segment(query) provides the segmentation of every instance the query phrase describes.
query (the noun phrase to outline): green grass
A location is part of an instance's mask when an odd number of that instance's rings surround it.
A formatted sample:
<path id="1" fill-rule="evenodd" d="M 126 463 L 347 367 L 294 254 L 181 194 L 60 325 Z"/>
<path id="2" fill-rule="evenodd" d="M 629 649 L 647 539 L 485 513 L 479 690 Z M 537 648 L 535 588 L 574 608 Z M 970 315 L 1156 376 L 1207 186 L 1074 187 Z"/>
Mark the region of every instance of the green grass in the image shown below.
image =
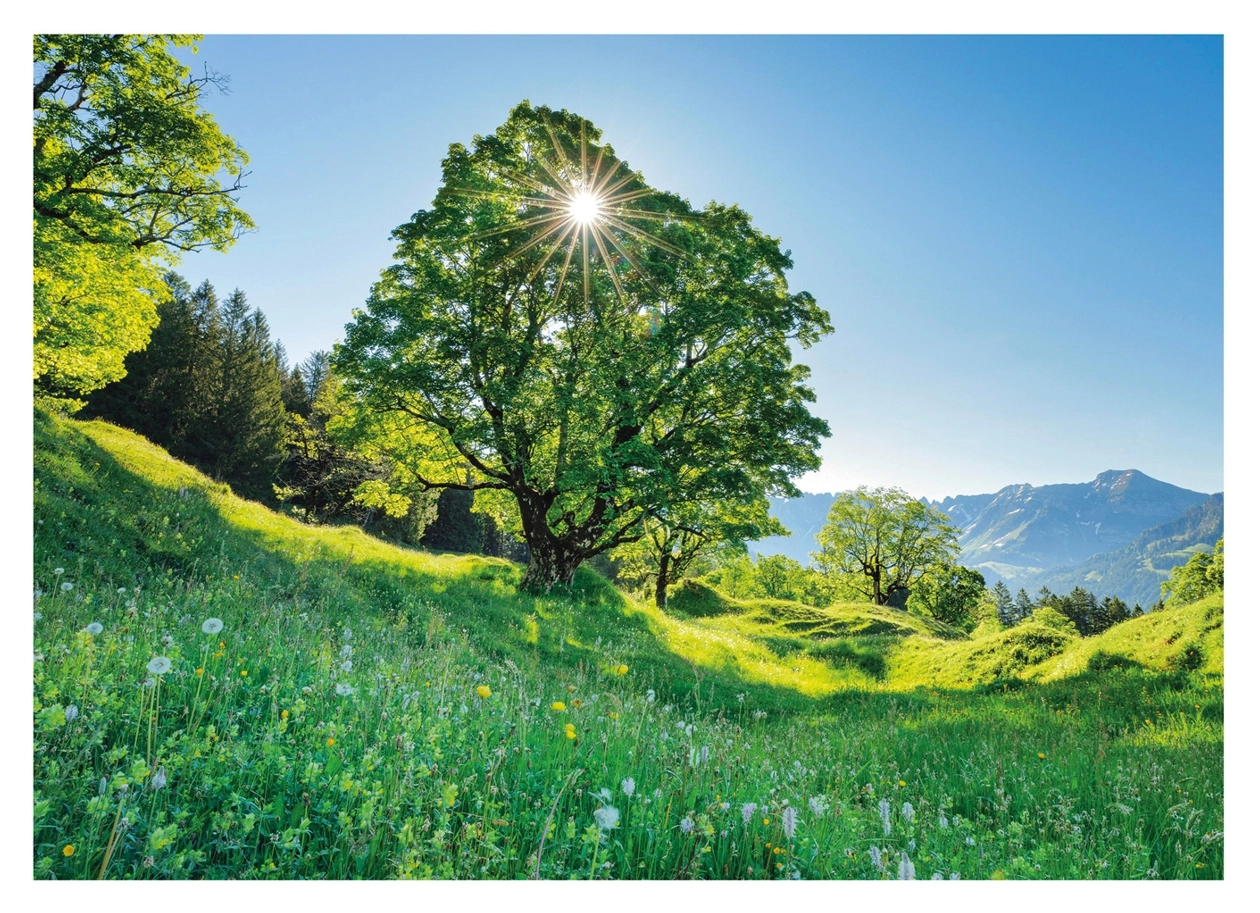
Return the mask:
<path id="1" fill-rule="evenodd" d="M 1080 639 L 1034 623 L 969 639 L 923 618 L 861 604 L 822 609 L 771 600 L 740 602 L 700 587 L 676 589 L 667 612 L 626 598 L 593 573 L 581 572 L 572 591 L 542 598 L 517 593 L 520 569 L 504 561 L 397 548 L 347 528 L 311 528 L 242 500 L 127 431 L 35 414 L 34 870 L 38 878 L 673 878 L 896 878 L 903 852 L 919 878 L 1222 878 L 1222 603 L 1211 601 L 1124 623 L 1098 638 Z M 595 813 L 602 806 L 618 809 L 617 826 L 601 831 Z M 165 674 L 146 671 L 155 656 L 171 660 Z M 223 619 L 222 632 L 203 633 L 206 618 Z"/>

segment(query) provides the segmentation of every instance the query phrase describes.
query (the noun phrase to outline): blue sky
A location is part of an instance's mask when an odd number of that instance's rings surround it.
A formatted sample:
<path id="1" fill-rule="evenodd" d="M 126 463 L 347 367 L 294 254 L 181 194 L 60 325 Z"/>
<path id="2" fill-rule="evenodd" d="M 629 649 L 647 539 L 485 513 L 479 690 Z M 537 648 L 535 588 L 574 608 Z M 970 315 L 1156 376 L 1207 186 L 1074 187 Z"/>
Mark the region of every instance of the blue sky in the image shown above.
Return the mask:
<path id="1" fill-rule="evenodd" d="M 1085 481 L 1103 470 L 1132 468 L 1200 492 L 1223 488 L 1222 43 L 1220 37 L 375 37 L 207 36 L 195 60 L 230 75 L 232 91 L 206 103 L 253 159 L 242 202 L 260 226 L 227 253 L 187 256 L 180 271 L 193 283 L 207 278 L 224 294 L 239 286 L 264 313 L 294 360 L 332 344 L 394 251 L 388 233 L 433 199 L 446 146 L 495 129 L 520 99 L 578 112 L 602 128 L 605 140 L 653 185 L 704 202 L 738 203 L 793 253 L 792 289 L 810 291 L 830 313 L 837 332 L 801 355 L 812 368 L 818 412 L 832 424 L 821 471 L 801 481 L 806 490 L 835 491 L 860 484 L 895 485 L 928 497 L 994 491 L 1006 484 Z"/>

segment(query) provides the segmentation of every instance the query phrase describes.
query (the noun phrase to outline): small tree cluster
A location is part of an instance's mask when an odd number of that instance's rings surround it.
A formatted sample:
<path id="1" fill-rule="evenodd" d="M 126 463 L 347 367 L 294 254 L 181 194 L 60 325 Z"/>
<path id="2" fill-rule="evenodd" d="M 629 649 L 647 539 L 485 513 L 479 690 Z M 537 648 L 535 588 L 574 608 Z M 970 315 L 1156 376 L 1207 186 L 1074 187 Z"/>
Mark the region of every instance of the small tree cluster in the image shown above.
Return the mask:
<path id="1" fill-rule="evenodd" d="M 1224 578 L 1223 537 L 1216 544 L 1212 552 L 1197 552 L 1183 565 L 1172 569 L 1170 579 L 1161 584 L 1161 601 L 1168 606 L 1187 604 L 1224 590 Z"/>

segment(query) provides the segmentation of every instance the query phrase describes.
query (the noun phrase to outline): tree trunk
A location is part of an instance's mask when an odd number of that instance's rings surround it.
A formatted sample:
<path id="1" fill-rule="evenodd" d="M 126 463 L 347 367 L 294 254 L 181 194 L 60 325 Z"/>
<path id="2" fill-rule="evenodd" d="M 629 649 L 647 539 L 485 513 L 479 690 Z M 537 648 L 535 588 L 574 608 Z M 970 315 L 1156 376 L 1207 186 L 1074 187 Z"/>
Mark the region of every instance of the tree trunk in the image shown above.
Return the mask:
<path id="1" fill-rule="evenodd" d="M 550 593 L 557 585 L 568 586 L 572 584 L 576 570 L 587 555 L 587 550 L 581 547 L 583 543 L 557 539 L 546 523 L 546 511 L 518 496 L 518 502 L 521 508 L 522 525 L 529 551 L 529 561 L 526 574 L 521 584 L 521 590 L 536 593 Z"/>
<path id="2" fill-rule="evenodd" d="M 656 579 L 655 594 L 655 603 L 658 608 L 663 609 L 666 607 L 667 599 L 667 593 L 669 553 L 662 555 Z"/>

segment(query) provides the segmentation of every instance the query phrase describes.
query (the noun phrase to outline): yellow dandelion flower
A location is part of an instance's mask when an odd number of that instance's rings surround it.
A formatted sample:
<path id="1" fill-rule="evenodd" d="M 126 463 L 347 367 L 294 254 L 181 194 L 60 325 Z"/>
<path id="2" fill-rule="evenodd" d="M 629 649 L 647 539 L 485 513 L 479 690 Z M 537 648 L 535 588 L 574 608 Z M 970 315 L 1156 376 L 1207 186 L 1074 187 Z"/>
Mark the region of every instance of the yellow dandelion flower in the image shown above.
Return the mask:
<path id="1" fill-rule="evenodd" d="M 628 673 L 628 666 L 624 664 L 620 664 L 614 668 L 615 674 L 619 676 L 623 676 Z"/>
<path id="2" fill-rule="evenodd" d="M 226 643 L 221 641 L 220 643 L 219 641 L 219 646 L 221 649 L 226 647 Z"/>
<path id="3" fill-rule="evenodd" d="M 281 711 L 281 718 L 286 720 L 290 717 L 290 712 L 287 708 Z"/>
<path id="4" fill-rule="evenodd" d="M 564 702 L 560 701 L 556 701 L 551 705 L 551 709 L 557 712 L 561 712 L 566 710 L 566 706 Z"/>
<path id="5" fill-rule="evenodd" d="M 333 747 L 335 744 L 335 738 L 331 736 L 327 738 L 325 743 L 327 747 Z"/>
<path id="6" fill-rule="evenodd" d="M 767 817 L 768 818 L 763 818 L 763 825 L 769 825 L 769 818 Z M 771 846 L 767 843 L 767 847 Z"/>
<path id="7" fill-rule="evenodd" d="M 477 687 L 477 693 L 481 698 L 486 699 L 491 696 L 491 689 L 486 685 L 481 685 Z"/>
<path id="8" fill-rule="evenodd" d="M 75 848 L 72 844 L 68 844 L 63 847 L 62 853 L 64 857 L 68 857 L 73 856 L 75 852 Z"/>
<path id="9" fill-rule="evenodd" d="M 194 673 L 198 676 L 200 676 L 204 675 L 204 668 L 197 668 Z"/>
<path id="10" fill-rule="evenodd" d="M 244 669 L 243 668 L 240 672 L 241 677 L 245 677 L 248 675 L 248 671 Z"/>
<path id="11" fill-rule="evenodd" d="M 1038 752 L 1038 758 L 1042 760 L 1046 760 L 1046 755 L 1044 752 L 1040 752 L 1039 754 Z"/>
<path id="12" fill-rule="evenodd" d="M 611 711 L 608 715 L 610 719 L 615 720 L 619 720 L 619 714 L 615 711 Z"/>
<path id="13" fill-rule="evenodd" d="M 907 785 L 905 780 L 899 780 L 898 783 L 899 787 L 903 787 L 903 788 Z"/>

